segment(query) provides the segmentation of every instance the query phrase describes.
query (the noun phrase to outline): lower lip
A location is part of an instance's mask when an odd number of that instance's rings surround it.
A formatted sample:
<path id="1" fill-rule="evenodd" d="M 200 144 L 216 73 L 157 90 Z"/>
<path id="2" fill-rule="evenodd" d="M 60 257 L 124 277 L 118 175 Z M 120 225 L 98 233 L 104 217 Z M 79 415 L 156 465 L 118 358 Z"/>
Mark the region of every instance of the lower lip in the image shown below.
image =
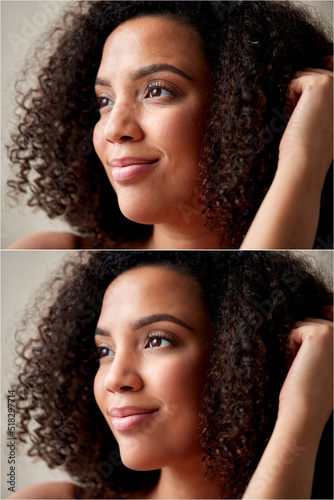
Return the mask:
<path id="1" fill-rule="evenodd" d="M 127 166 L 121 167 L 111 167 L 111 174 L 113 178 L 116 182 L 123 182 L 132 180 L 143 174 L 148 172 L 158 165 L 158 160 L 153 162 L 140 164 L 135 164 Z"/>
<path id="2" fill-rule="evenodd" d="M 153 417 L 153 415 L 158 411 L 153 411 L 147 413 L 131 415 L 129 416 L 120 418 L 112 417 L 112 422 L 113 426 L 116 431 L 126 431 L 134 429 Z"/>

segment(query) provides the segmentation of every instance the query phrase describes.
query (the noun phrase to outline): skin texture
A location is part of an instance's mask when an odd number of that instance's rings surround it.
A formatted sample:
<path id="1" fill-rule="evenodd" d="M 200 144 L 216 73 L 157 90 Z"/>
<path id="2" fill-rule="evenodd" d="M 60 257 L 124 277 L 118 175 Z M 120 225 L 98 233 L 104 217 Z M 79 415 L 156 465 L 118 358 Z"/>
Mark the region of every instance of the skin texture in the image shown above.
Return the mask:
<path id="1" fill-rule="evenodd" d="M 207 339 L 210 323 L 203 301 L 201 289 L 187 278 L 173 271 L 162 268 L 143 267 L 126 272 L 113 281 L 106 292 L 97 328 L 96 344 L 100 355 L 100 367 L 95 378 L 94 391 L 96 400 L 119 445 L 122 461 L 129 468 L 140 470 L 164 469 L 152 498 L 162 495 L 167 498 L 183 495 L 207 498 L 219 493 L 206 481 L 202 464 L 203 452 L 198 431 L 200 404 L 203 387 L 203 381 L 207 360 Z M 132 406 L 159 409 L 149 422 L 144 422 L 133 429 L 126 431 L 116 431 L 109 413 L 112 407 Z M 155 314 L 170 314 L 184 322 L 189 328 L 167 321 L 156 321 L 138 329 L 133 327 L 137 321 Z M 147 336 L 157 333 L 167 338 L 161 339 Z M 156 347 L 151 342 L 159 343 Z"/>
<path id="2" fill-rule="evenodd" d="M 96 81 L 104 81 L 105 85 L 98 84 L 95 89 L 100 107 L 100 119 L 94 129 L 94 146 L 117 196 L 121 211 L 128 218 L 136 222 L 146 224 L 156 224 L 153 235 L 146 246 L 150 247 L 158 245 L 162 248 L 161 233 L 167 238 L 186 241 L 187 235 L 212 248 L 219 243 L 204 229 L 204 220 L 200 213 L 188 225 L 182 217 L 180 207 L 193 204 L 194 193 L 199 187 L 199 165 L 205 115 L 208 104 L 210 69 L 204 54 L 200 37 L 186 26 L 167 18 L 157 17 L 145 17 L 125 22 L 114 30 L 106 41 Z M 133 179 L 118 182 L 113 179 L 112 159 L 131 157 L 158 160 L 156 166 Z M 135 75 L 145 68 L 159 64 L 167 64 L 182 71 L 185 77 L 168 70 L 154 71 L 138 79 Z"/>

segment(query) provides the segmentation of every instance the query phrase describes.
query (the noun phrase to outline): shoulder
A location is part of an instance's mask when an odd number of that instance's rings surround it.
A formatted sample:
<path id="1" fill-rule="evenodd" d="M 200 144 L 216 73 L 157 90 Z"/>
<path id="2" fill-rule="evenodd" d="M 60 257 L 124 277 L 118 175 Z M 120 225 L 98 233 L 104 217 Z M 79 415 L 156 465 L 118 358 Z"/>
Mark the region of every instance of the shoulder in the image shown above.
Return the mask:
<path id="1" fill-rule="evenodd" d="M 60 482 L 48 482 L 40 483 L 23 488 L 8 497 L 10 499 L 72 499 L 76 499 L 76 492 L 77 486 L 71 483 L 67 482 Z"/>
<path id="2" fill-rule="evenodd" d="M 45 232 L 35 233 L 21 238 L 13 243 L 6 248 L 10 249 L 75 249 L 80 248 L 80 238 L 72 233 L 66 232 L 54 232 Z"/>

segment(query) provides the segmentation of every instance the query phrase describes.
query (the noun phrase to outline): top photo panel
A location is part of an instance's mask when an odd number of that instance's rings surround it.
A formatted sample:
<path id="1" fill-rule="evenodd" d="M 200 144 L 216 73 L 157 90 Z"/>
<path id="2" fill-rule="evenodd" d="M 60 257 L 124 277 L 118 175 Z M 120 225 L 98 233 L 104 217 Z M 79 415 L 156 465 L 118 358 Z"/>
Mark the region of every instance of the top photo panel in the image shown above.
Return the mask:
<path id="1" fill-rule="evenodd" d="M 2 248 L 23 249 L 333 249 L 333 84 L 332 1 L 112 1 L 2 1 Z"/>

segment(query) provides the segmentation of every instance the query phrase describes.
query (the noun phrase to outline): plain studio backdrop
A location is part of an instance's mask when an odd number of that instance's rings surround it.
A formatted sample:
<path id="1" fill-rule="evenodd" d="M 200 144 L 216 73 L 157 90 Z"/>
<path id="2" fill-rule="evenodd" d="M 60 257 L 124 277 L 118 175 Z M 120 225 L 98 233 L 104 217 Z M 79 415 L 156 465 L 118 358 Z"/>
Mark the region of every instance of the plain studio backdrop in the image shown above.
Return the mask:
<path id="1" fill-rule="evenodd" d="M 2 84 L 2 233 L 2 241 L 1 248 L 6 248 L 9 244 L 26 235 L 42 231 L 69 230 L 67 224 L 59 220 L 50 220 L 42 210 L 34 212 L 32 208 L 25 207 L 23 203 L 17 208 L 8 206 L 8 201 L 6 195 L 6 183 L 10 167 L 6 154 L 5 145 L 8 141 L 8 132 L 12 128 L 13 112 L 15 102 L 14 83 L 20 71 L 22 64 L 27 56 L 31 55 L 32 49 L 38 40 L 41 33 L 45 32 L 49 26 L 53 25 L 69 1 L 23 1 L 1 0 L 1 12 L 2 22 L 1 26 L 2 60 L 1 74 Z M 332 25 L 333 13 L 333 1 L 306 1 L 300 3 L 308 4 L 310 8 L 322 13 L 328 25 Z"/>

